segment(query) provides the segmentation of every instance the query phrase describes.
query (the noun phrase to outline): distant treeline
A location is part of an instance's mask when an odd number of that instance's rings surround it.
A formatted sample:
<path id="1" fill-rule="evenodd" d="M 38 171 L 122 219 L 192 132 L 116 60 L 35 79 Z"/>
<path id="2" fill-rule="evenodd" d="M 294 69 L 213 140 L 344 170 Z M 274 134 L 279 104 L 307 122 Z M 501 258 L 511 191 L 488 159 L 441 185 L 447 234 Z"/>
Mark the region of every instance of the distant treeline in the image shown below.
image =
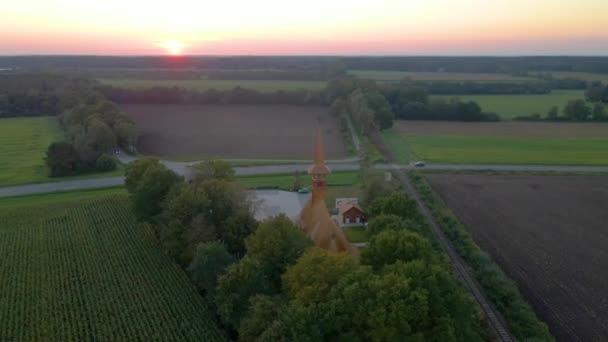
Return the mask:
<path id="1" fill-rule="evenodd" d="M 170 68 L 175 69 L 186 68 L 209 69 L 290 69 L 309 70 L 326 68 L 333 66 L 349 69 L 380 70 L 464 72 L 520 74 L 532 71 L 568 71 L 608 73 L 608 57 L 571 57 L 559 56 L 525 57 L 405 57 L 380 57 L 298 56 L 288 57 L 266 56 L 227 56 L 223 57 L 199 56 L 166 57 L 162 56 L 123 57 L 115 56 L 7 56 L 0 58 L 0 68 L 12 68 L 17 67 L 30 69 L 35 68 Z"/>
<path id="2" fill-rule="evenodd" d="M 281 90 L 274 92 L 262 92 L 251 89 L 238 87 L 227 90 L 218 90 L 212 89 L 204 91 L 199 91 L 176 87 L 157 87 L 133 89 L 120 88 L 109 86 L 104 86 L 99 89 L 110 100 L 117 103 L 125 104 L 129 103 L 134 104 L 263 104 L 267 105 L 278 104 L 305 105 L 320 105 L 327 104 L 327 103 L 322 91 L 300 90 Z"/>
<path id="3" fill-rule="evenodd" d="M 176 68 L 156 68 L 150 69 L 120 68 L 77 69 L 73 68 L 63 69 L 55 69 L 56 72 L 73 75 L 77 77 L 104 79 L 130 79 L 153 80 L 198 80 L 202 79 L 217 80 L 280 80 L 313 81 L 323 81 L 346 74 L 346 70 L 342 65 L 329 64 L 313 68 L 271 69 L 208 69 Z"/>
<path id="4" fill-rule="evenodd" d="M 77 174 L 94 170 L 106 171 L 116 168 L 116 161 L 111 156 L 116 148 L 120 146 L 128 151 L 134 150 L 135 142 L 137 136 L 134 123 L 112 103 L 106 100 L 94 81 L 85 80 L 56 75 L 19 73 L 0 77 L 0 117 L 37 116 L 57 116 L 65 132 L 66 140 L 51 143 L 47 151 L 46 161 L 51 176 L 61 176 Z"/>
<path id="5" fill-rule="evenodd" d="M 574 121 L 578 122 L 593 121 L 608 121 L 608 113 L 606 109 L 608 102 L 608 83 L 606 86 L 601 82 L 592 82 L 585 92 L 585 100 L 580 99 L 569 101 L 560 111 L 560 107 L 554 106 L 546 113 L 533 113 L 529 115 L 516 117 L 515 120 L 528 121 Z"/>
<path id="6" fill-rule="evenodd" d="M 93 81 L 82 79 L 75 79 L 56 75 L 40 74 L 26 74 L 9 74 L 0 76 L 0 117 L 23 116 L 52 116 L 57 115 L 69 108 L 73 107 L 80 102 L 93 102 L 101 95 L 93 91 Z"/>

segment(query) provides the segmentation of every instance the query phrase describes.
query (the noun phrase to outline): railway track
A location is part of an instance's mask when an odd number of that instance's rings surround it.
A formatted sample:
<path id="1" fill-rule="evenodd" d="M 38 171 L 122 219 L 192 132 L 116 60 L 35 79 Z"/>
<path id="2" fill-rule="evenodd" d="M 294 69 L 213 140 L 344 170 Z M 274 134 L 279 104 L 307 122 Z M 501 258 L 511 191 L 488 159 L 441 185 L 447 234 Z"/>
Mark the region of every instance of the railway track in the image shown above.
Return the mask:
<path id="1" fill-rule="evenodd" d="M 480 286 L 476 281 L 472 272 L 466 263 L 456 251 L 451 243 L 441 228 L 415 188 L 410 181 L 405 170 L 395 167 L 393 171 L 408 193 L 417 203 L 425 219 L 428 223 L 435 238 L 444 252 L 448 255 L 451 264 L 458 278 L 462 284 L 474 298 L 483 312 L 497 340 L 507 342 L 516 340 L 510 333 L 504 320 L 500 314 L 487 299 Z M 371 139 L 378 147 L 381 152 L 389 163 L 395 163 L 394 156 L 384 143 L 379 133 L 369 135 Z"/>

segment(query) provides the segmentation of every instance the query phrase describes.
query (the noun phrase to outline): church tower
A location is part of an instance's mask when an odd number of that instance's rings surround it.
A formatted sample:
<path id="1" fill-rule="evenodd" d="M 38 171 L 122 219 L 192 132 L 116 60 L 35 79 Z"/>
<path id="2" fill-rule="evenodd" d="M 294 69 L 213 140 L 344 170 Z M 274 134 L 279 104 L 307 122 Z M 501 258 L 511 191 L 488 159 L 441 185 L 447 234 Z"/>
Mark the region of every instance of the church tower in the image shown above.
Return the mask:
<path id="1" fill-rule="evenodd" d="M 327 187 L 327 177 L 331 172 L 329 168 L 325 164 L 324 157 L 324 153 L 321 134 L 321 129 L 318 127 L 316 131 L 314 162 L 308 169 L 308 173 L 312 178 L 312 196 L 313 200 L 325 200 Z"/>
<path id="2" fill-rule="evenodd" d="M 359 255 L 358 249 L 352 246 L 345 236 L 342 230 L 330 216 L 326 203 L 327 183 L 327 176 L 332 172 L 325 164 L 321 133 L 321 129 L 317 127 L 316 134 L 314 156 L 314 163 L 307 169 L 312 178 L 312 196 L 302 210 L 299 217 L 298 223 L 303 232 L 319 247 L 333 252 L 346 253 L 353 255 Z"/>

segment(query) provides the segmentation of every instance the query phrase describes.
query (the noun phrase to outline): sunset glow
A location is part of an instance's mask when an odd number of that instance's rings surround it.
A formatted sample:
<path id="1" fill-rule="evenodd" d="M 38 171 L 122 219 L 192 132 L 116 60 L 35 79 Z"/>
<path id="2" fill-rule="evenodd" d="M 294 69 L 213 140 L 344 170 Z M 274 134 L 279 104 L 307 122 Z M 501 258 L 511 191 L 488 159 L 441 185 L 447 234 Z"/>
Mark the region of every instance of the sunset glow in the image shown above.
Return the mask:
<path id="1" fill-rule="evenodd" d="M 431 0 L 425 1 L 403 0 L 312 0 L 299 5 L 277 0 L 216 2 L 187 0 L 174 0 L 168 6 L 166 2 L 109 0 L 101 2 L 69 0 L 48 1 L 38 0 L 25 0 L 4 3 L 0 15 L 0 54 L 165 54 L 380 54 L 608 54 L 608 0 L 557 1 L 549 0 Z"/>

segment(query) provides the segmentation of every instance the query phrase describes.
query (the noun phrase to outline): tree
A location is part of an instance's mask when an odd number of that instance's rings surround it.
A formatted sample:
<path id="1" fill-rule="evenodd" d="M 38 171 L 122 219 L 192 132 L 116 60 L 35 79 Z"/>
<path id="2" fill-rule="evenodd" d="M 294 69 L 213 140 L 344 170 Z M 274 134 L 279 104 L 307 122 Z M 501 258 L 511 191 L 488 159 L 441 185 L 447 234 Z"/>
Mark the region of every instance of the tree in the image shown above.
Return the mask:
<path id="1" fill-rule="evenodd" d="M 150 166 L 146 169 L 137 185 L 135 191 L 131 193 L 131 196 L 136 216 L 142 220 L 150 220 L 161 211 L 161 204 L 172 186 L 181 181 L 182 178 L 169 169 L 162 165 L 159 164 Z"/>
<path id="2" fill-rule="evenodd" d="M 376 217 L 372 217 L 368 223 L 367 228 L 368 233 L 372 236 L 374 236 L 384 231 L 390 230 L 401 231 L 405 230 L 415 232 L 419 232 L 423 229 L 415 222 L 411 220 L 402 218 L 398 216 L 391 214 L 382 214 Z"/>
<path id="3" fill-rule="evenodd" d="M 349 255 L 343 254 L 333 254 L 327 251 L 317 248 L 310 248 L 303 254 L 293 266 L 289 267 L 283 276 L 283 286 L 290 300 L 305 305 L 322 302 L 326 300 L 331 290 L 343 276 L 357 269 L 358 265 L 357 259 Z"/>
<path id="4" fill-rule="evenodd" d="M 375 199 L 386 196 L 396 191 L 396 186 L 392 182 L 385 180 L 385 175 L 383 171 L 373 170 L 365 170 L 362 178 L 366 180 L 363 185 L 362 201 L 364 204 L 368 204 L 372 203 Z"/>
<path id="5" fill-rule="evenodd" d="M 227 181 L 233 181 L 235 173 L 231 165 L 227 162 L 223 160 L 208 160 L 197 164 L 192 167 L 193 173 L 192 181 L 198 183 L 210 179 L 219 179 Z"/>
<path id="6" fill-rule="evenodd" d="M 608 117 L 606 114 L 605 108 L 603 104 L 599 103 L 595 103 L 593 107 L 593 111 L 592 114 L 593 120 L 598 121 L 604 121 L 608 119 Z"/>
<path id="7" fill-rule="evenodd" d="M 271 295 L 276 293 L 264 271 L 264 269 L 260 262 L 251 257 L 246 256 L 237 263 L 230 266 L 225 274 L 219 277 L 215 300 L 218 309 L 218 313 L 224 322 L 236 329 L 239 327 L 241 321 L 249 307 L 249 301 L 254 295 L 263 294 Z"/>
<path id="8" fill-rule="evenodd" d="M 134 193 L 145 172 L 149 167 L 159 165 L 160 161 L 156 158 L 145 158 L 139 159 L 131 163 L 126 167 L 125 174 L 125 186 L 130 193 Z"/>
<path id="9" fill-rule="evenodd" d="M 286 304 L 280 298 L 263 295 L 256 295 L 250 299 L 250 307 L 245 317 L 241 322 L 238 330 L 239 334 L 239 340 L 244 341 L 266 341 L 270 342 L 281 341 L 285 341 L 283 329 L 281 322 L 277 320 L 279 313 Z"/>
<path id="10" fill-rule="evenodd" d="M 390 105 L 385 98 L 380 92 L 376 91 L 374 92 L 370 92 L 366 94 L 366 99 L 369 107 L 374 113 L 374 119 L 376 123 L 380 130 L 391 128 L 393 124 L 394 114 L 392 110 Z"/>
<path id="11" fill-rule="evenodd" d="M 47 149 L 45 161 L 49 171 L 49 175 L 52 177 L 59 177 L 69 175 L 75 173 L 78 161 L 77 153 L 72 144 L 68 142 L 63 141 L 59 142 L 52 142 Z"/>
<path id="12" fill-rule="evenodd" d="M 229 265 L 234 263 L 235 259 L 227 250 L 223 243 L 215 241 L 213 242 L 203 243 L 198 245 L 195 256 L 187 270 L 198 289 L 206 294 L 209 299 L 213 300 L 219 277 L 225 273 Z"/>
<path id="13" fill-rule="evenodd" d="M 339 117 L 341 115 L 346 112 L 347 108 L 346 100 L 342 97 L 339 98 L 337 98 L 331 103 L 330 108 L 330 114 L 335 117 Z"/>
<path id="14" fill-rule="evenodd" d="M 300 229 L 288 218 L 282 214 L 281 215 L 268 219 L 260 224 L 255 232 L 245 240 L 245 244 L 247 252 L 247 257 L 256 259 L 264 268 L 271 282 L 278 288 L 280 288 L 280 278 L 287 267 L 295 262 L 305 250 L 312 245 L 312 241 L 306 237 Z"/>
<path id="15" fill-rule="evenodd" d="M 547 120 L 554 121 L 555 121 L 558 119 L 559 115 L 559 108 L 556 106 L 552 106 L 547 114 Z"/>
<path id="16" fill-rule="evenodd" d="M 116 146 L 116 137 L 114 133 L 110 127 L 102 120 L 97 118 L 91 119 L 86 126 L 86 138 L 87 144 L 91 149 L 97 153 L 97 155 L 107 152 L 111 152 Z"/>
<path id="17" fill-rule="evenodd" d="M 302 189 L 301 178 L 300 180 L 300 175 L 299 171 L 295 171 L 294 174 L 294 181 L 291 190 L 294 191 L 298 191 Z"/>
<path id="18" fill-rule="evenodd" d="M 105 172 L 110 171 L 115 169 L 117 165 L 116 159 L 113 157 L 107 154 L 103 154 L 96 160 L 95 165 L 95 169 L 96 171 Z"/>
<path id="19" fill-rule="evenodd" d="M 600 102 L 603 100 L 603 96 L 605 91 L 605 89 L 602 83 L 597 81 L 593 82 L 592 82 L 585 92 L 585 96 L 588 101 L 593 102 Z M 605 88 L 608 89 L 608 86 Z"/>
<path id="20" fill-rule="evenodd" d="M 370 242 L 367 247 L 363 251 L 361 257 L 362 263 L 369 265 L 378 270 L 382 269 L 385 265 L 389 265 L 399 261 L 407 262 L 420 259 L 423 260 L 428 260 L 432 258 L 434 254 L 430 242 L 417 234 L 406 230 L 387 230 L 371 238 Z"/>
<path id="21" fill-rule="evenodd" d="M 566 105 L 563 112 L 566 118 L 570 120 L 577 121 L 583 121 L 588 119 L 591 115 L 591 108 L 586 104 L 584 100 L 579 99 L 577 100 L 570 100 Z"/>
<path id="22" fill-rule="evenodd" d="M 389 196 L 378 198 L 369 204 L 368 209 L 368 214 L 371 216 L 378 216 L 382 214 L 392 214 L 405 219 L 410 219 L 416 222 L 422 222 L 422 217 L 418 210 L 417 202 L 402 192 L 395 192 Z"/>

